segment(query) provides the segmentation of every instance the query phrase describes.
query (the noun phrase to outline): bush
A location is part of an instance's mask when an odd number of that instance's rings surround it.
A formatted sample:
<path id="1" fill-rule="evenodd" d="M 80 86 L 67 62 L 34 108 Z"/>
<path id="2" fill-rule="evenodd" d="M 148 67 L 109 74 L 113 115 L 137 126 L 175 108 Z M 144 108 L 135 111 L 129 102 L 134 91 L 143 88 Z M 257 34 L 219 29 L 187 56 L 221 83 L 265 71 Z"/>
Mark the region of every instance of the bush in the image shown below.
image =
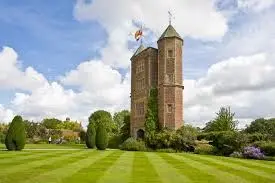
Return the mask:
<path id="1" fill-rule="evenodd" d="M 1 132 L 0 133 L 0 142 L 1 144 L 5 143 L 5 134 Z"/>
<path id="2" fill-rule="evenodd" d="M 97 128 L 96 135 L 96 146 L 98 150 L 105 150 L 107 148 L 108 144 L 108 134 L 106 129 L 103 125 L 99 125 Z"/>
<path id="3" fill-rule="evenodd" d="M 215 147 L 209 144 L 198 144 L 195 149 L 194 152 L 195 154 L 199 154 L 210 155 L 215 154 L 216 149 L 215 148 Z"/>
<path id="4" fill-rule="evenodd" d="M 245 158 L 252 159 L 264 159 L 264 155 L 259 148 L 252 146 L 247 146 L 249 147 L 245 147 L 243 151 L 243 155 Z"/>
<path id="5" fill-rule="evenodd" d="M 230 157 L 237 158 L 243 158 L 243 154 L 240 152 L 235 151 L 235 153 L 234 151 L 231 155 L 230 153 Z"/>
<path id="6" fill-rule="evenodd" d="M 121 150 L 132 151 L 146 151 L 146 147 L 144 141 L 133 139 L 135 138 L 129 138 L 121 144 L 120 147 Z"/>
<path id="7" fill-rule="evenodd" d="M 251 134 L 247 134 L 248 139 L 249 143 L 251 143 L 259 141 L 266 141 L 271 138 L 270 137 L 270 136 L 266 134 L 257 133 L 253 133 Z"/>
<path id="8" fill-rule="evenodd" d="M 6 136 L 5 143 L 7 149 L 10 150 L 21 150 L 24 148 L 26 141 L 26 135 L 25 126 L 23 122 L 23 120 L 21 116 L 15 116 L 11 123 Z"/>
<path id="9" fill-rule="evenodd" d="M 108 144 L 108 148 L 115 149 L 119 149 L 119 146 L 123 143 L 123 139 L 121 135 L 114 135 L 110 137 L 109 140 Z"/>
<path id="10" fill-rule="evenodd" d="M 86 146 L 89 148 L 94 148 L 95 146 L 96 131 L 94 126 L 93 124 L 89 124 L 87 130 L 85 142 L 86 142 Z"/>
<path id="11" fill-rule="evenodd" d="M 255 146 L 261 149 L 266 156 L 275 156 L 275 142 L 267 141 L 262 141 L 254 143 Z"/>
<path id="12" fill-rule="evenodd" d="M 212 141 L 208 143 L 216 148 L 216 154 L 221 155 L 229 156 L 231 154 L 235 151 L 240 151 L 246 144 L 247 146 L 248 140 L 246 134 L 241 133 L 237 132 L 229 131 L 223 131 L 221 132 L 213 132 L 201 134 L 198 137 L 198 139 L 205 139 L 210 141 Z"/>

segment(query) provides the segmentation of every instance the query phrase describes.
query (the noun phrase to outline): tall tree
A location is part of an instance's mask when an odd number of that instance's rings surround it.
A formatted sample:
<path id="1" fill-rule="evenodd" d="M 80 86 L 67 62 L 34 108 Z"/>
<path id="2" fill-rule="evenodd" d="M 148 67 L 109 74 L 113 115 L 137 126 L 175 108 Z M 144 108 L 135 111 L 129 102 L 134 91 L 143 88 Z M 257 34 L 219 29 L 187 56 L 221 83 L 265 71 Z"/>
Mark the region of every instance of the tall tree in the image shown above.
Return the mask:
<path id="1" fill-rule="evenodd" d="M 23 120 L 21 116 L 15 116 L 10 125 L 6 136 L 5 143 L 7 149 L 10 150 L 21 150 L 24 148 L 26 140 L 26 135 L 25 126 L 23 122 Z"/>
<path id="2" fill-rule="evenodd" d="M 87 129 L 85 143 L 86 141 L 86 146 L 89 148 L 94 148 L 95 146 L 96 135 L 96 131 L 94 125 L 95 124 L 89 124 Z"/>
<path id="3" fill-rule="evenodd" d="M 123 142 L 124 141 L 130 137 L 130 114 L 129 114 L 125 116 L 124 115 L 123 126 L 121 128 L 120 133 L 122 137 Z"/>
<path id="4" fill-rule="evenodd" d="M 130 114 L 131 113 L 127 110 L 123 110 L 119 112 L 116 112 L 113 117 L 114 126 L 113 128 L 113 132 L 117 134 L 119 134 L 121 130 L 121 129 L 124 125 L 125 116 L 129 116 Z"/>
<path id="5" fill-rule="evenodd" d="M 90 115 L 89 120 L 89 124 L 92 123 L 95 125 L 95 129 L 96 128 L 102 124 L 106 129 L 108 133 L 109 131 L 110 133 L 112 126 L 113 122 L 112 121 L 112 117 L 110 113 L 106 111 L 102 110 L 97 110 L 99 111 L 96 111 Z"/>
<path id="6" fill-rule="evenodd" d="M 230 107 L 221 107 L 218 113 L 216 113 L 217 115 L 215 119 L 207 123 L 205 128 L 203 130 L 204 132 L 217 131 L 234 131 L 237 129 L 238 121 L 234 120 L 234 117 L 235 113 L 232 113 Z"/>
<path id="7" fill-rule="evenodd" d="M 270 135 L 274 137 L 275 137 L 275 118 L 267 119 L 261 118 L 256 120 L 252 122 L 251 123 L 250 125 L 246 127 L 244 131 L 248 133 L 258 133 Z"/>

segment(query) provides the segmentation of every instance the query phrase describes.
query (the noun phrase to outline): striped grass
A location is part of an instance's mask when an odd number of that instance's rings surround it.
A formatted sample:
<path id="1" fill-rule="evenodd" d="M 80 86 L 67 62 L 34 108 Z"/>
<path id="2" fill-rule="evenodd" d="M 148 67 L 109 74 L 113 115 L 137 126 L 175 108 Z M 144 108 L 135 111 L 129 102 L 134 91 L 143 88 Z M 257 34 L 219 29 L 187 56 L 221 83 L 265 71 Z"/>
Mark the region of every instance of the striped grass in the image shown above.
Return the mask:
<path id="1" fill-rule="evenodd" d="M 0 151 L 0 183 L 10 183 L 14 182 L 19 183 L 86 183 L 90 182 L 97 183 L 138 183 L 142 182 L 161 183 L 189 183 L 208 182 L 215 183 L 219 182 L 228 183 L 275 182 L 275 162 L 259 161 L 222 157 L 181 153 L 165 153 L 143 152 L 129 152 L 117 150 L 108 150 L 104 151 L 81 149 L 77 149 L 73 151 L 69 150 L 31 150 L 19 152 Z"/>

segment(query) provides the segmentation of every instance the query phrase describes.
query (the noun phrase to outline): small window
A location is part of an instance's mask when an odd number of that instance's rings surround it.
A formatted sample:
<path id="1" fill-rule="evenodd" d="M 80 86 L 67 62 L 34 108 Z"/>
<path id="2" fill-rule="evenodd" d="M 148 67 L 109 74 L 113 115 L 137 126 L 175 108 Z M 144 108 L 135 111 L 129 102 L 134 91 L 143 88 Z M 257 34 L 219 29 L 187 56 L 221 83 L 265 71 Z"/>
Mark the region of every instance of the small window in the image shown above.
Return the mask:
<path id="1" fill-rule="evenodd" d="M 173 50 L 168 50 L 168 57 L 173 57 Z"/>
<path id="2" fill-rule="evenodd" d="M 168 104 L 167 107 L 167 111 L 168 113 L 172 113 L 172 104 Z"/>

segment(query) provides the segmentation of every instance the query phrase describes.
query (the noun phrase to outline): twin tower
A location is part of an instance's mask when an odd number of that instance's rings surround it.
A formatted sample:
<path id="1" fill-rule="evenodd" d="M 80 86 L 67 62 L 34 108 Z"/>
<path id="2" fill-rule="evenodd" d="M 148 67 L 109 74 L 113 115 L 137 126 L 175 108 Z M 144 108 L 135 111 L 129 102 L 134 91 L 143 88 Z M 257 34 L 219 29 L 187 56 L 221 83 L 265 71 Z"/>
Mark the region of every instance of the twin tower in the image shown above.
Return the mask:
<path id="1" fill-rule="evenodd" d="M 146 48 L 142 45 L 139 47 L 131 58 L 131 122 L 130 126 L 131 130 L 131 135 L 135 137 L 140 137 L 144 136 L 144 125 L 150 89 L 154 87 L 158 88 L 158 112 L 159 124 L 161 128 L 178 129 L 183 125 L 183 80 L 182 67 L 183 69 L 182 56 L 183 40 L 173 27 L 172 25 L 169 25 L 157 42 L 158 46 L 158 49 L 151 47 Z"/>

